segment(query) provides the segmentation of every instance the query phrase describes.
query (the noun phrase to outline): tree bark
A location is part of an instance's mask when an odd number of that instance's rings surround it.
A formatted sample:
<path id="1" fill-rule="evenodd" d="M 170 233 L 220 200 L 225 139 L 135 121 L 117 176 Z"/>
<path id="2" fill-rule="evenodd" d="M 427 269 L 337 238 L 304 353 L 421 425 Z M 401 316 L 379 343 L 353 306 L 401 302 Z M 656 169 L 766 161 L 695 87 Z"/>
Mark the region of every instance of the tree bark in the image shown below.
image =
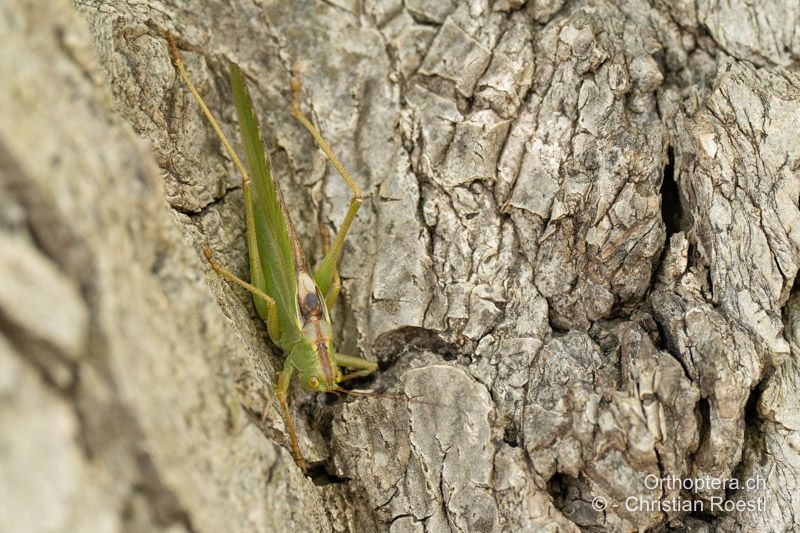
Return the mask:
<path id="1" fill-rule="evenodd" d="M 800 528 L 800 417 L 800 293 L 794 287 L 800 261 L 800 76 L 800 10 L 794 1 L 532 0 L 331 0 L 220 2 L 7 1 L 0 11 L 0 254 L 0 531 L 662 531 L 670 527 L 698 531 L 793 531 Z M 239 139 L 226 70 L 235 61 L 247 76 L 272 163 L 310 261 L 321 259 L 319 228 L 339 229 L 351 192 L 290 112 L 290 80 L 303 80 L 302 105 L 363 189 L 365 201 L 349 235 L 340 269 L 344 287 L 334 314 L 337 350 L 378 360 L 382 371 L 362 384 L 385 396 L 335 400 L 291 390 L 302 449 L 316 466 L 306 478 L 291 459 L 273 387 L 284 356 L 270 345 L 248 295 L 218 278 L 202 258 L 201 246 L 208 243 L 222 263 L 246 278 L 247 262 L 240 177 L 170 63 L 166 34 L 176 35 L 191 76 L 230 139 Z"/>

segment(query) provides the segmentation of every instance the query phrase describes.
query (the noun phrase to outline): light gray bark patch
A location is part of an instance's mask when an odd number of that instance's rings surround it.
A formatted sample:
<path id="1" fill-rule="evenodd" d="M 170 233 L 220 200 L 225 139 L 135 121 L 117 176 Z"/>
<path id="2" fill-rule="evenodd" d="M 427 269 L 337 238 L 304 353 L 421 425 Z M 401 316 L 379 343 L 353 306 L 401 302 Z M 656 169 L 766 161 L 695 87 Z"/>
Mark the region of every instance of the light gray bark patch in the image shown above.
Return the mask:
<path id="1" fill-rule="evenodd" d="M 525 210 L 546 222 L 542 231 L 527 237 L 538 242 L 531 260 L 535 267 L 535 284 L 550 304 L 550 321 L 559 328 L 588 328 L 591 321 L 601 319 L 640 300 L 649 286 L 653 263 L 661 251 L 665 235 L 659 208 L 659 190 L 666 140 L 651 93 L 663 80 L 653 56 L 650 27 L 639 26 L 642 36 L 623 49 L 613 43 L 628 39 L 625 13 L 607 4 L 591 7 L 578 7 L 552 20 L 544 30 L 536 48 L 537 70 L 531 96 L 514 126 L 499 163 L 501 194 L 509 194 L 507 205 L 514 217 L 516 210 Z"/>
<path id="2" fill-rule="evenodd" d="M 493 403 L 486 388 L 457 366 L 432 365 L 410 371 L 401 378 L 398 398 L 370 398 L 344 405 L 334 420 L 333 446 L 336 451 L 336 475 L 348 477 L 358 474 L 351 488 L 393 531 L 414 531 L 421 526 L 426 530 L 479 531 L 503 531 L 503 524 L 543 524 L 545 512 L 555 513 L 550 517 L 562 521 L 549 503 L 541 499 L 530 501 L 534 494 L 530 474 L 519 467 L 520 450 L 510 448 L 499 441 Z"/>
<path id="3" fill-rule="evenodd" d="M 708 419 L 704 424 L 702 441 L 694 457 L 693 474 L 697 476 L 708 476 L 718 479 L 728 479 L 741 457 L 744 433 L 744 407 L 751 389 L 760 379 L 763 367 L 755 345 L 742 329 L 729 323 L 709 305 L 691 291 L 683 289 L 676 294 L 658 290 L 653 296 L 655 315 L 664 330 L 670 351 L 677 353 L 689 376 L 699 387 L 702 395 L 708 402 Z M 719 496 L 719 491 L 706 491 L 705 497 Z M 691 274 L 687 274 L 685 282 L 689 283 Z"/>
<path id="4" fill-rule="evenodd" d="M 567 486 L 588 485 L 592 493 L 619 505 L 611 506 L 603 513 L 578 513 L 575 518 L 581 525 L 618 529 L 652 527 L 663 519 L 660 512 L 623 505 L 627 498 L 641 498 L 646 501 L 678 498 L 679 489 L 663 490 L 646 481 L 648 476 L 659 478 L 662 471 L 681 477 L 689 474 L 690 464 L 687 458 L 698 446 L 697 422 L 693 412 L 699 397 L 697 388 L 684 373 L 680 364 L 668 354 L 658 350 L 641 327 L 630 323 L 621 323 L 609 331 L 617 344 L 615 351 L 604 353 L 587 334 L 574 332 L 548 342 L 539 352 L 532 366 L 523 418 L 523 439 L 535 471 L 547 481 L 562 473 L 575 480 Z M 562 509 L 580 510 L 589 503 L 582 498 L 566 499 Z"/>
<path id="5" fill-rule="evenodd" d="M 782 335 L 780 308 L 786 300 L 797 273 L 800 253 L 800 213 L 797 203 L 800 192 L 797 152 L 798 142 L 793 120 L 800 112 L 800 86 L 795 77 L 779 69 L 772 72 L 725 60 L 721 65 L 712 95 L 695 115 L 675 118 L 685 132 L 677 152 L 681 165 L 678 182 L 685 196 L 691 200 L 694 229 L 700 251 L 708 265 L 714 303 L 719 305 L 726 316 L 745 325 L 768 351 L 768 358 L 779 360 L 788 354 L 788 346 Z"/>
<path id="6" fill-rule="evenodd" d="M 790 344 L 791 358 L 769 378 L 759 398 L 758 413 L 762 418 L 756 421 L 749 436 L 749 445 L 743 457 L 740 476 L 745 481 L 740 488 L 730 499 L 735 502 L 752 502 L 760 506 L 754 510 L 745 509 L 732 513 L 720 521 L 727 530 L 772 528 L 787 531 L 796 528 L 795 518 L 800 510 L 800 503 L 797 496 L 800 479 L 794 466 L 800 459 L 797 442 L 797 433 L 800 428 L 800 402 L 797 394 L 800 389 L 800 353 L 798 343 L 800 338 L 799 301 L 795 293 L 787 303 L 785 309 L 786 338 Z"/>
<path id="7" fill-rule="evenodd" d="M 800 21 L 800 5 L 790 0 L 772 0 L 764 4 L 752 5 L 742 0 L 727 2 L 719 2 L 711 0 L 703 0 L 696 3 L 696 10 L 697 21 L 705 27 L 725 52 L 738 58 L 761 66 L 772 65 L 790 66 L 800 58 L 800 35 L 797 31 Z"/>

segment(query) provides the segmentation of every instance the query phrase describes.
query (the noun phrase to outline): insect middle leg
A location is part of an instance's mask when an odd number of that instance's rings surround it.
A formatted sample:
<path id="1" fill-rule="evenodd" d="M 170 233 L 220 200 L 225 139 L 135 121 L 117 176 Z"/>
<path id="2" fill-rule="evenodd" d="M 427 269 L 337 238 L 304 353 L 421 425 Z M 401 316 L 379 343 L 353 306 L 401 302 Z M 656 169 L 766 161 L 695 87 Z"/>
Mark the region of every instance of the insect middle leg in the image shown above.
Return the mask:
<path id="1" fill-rule="evenodd" d="M 294 79 L 291 86 L 292 92 L 292 111 L 297 120 L 307 129 L 331 163 L 347 183 L 353 194 L 351 198 L 349 207 L 341 226 L 334 238 L 332 245 L 320 264 L 315 274 L 315 280 L 322 292 L 329 310 L 334 306 L 341 284 L 338 272 L 338 264 L 345 238 L 363 200 L 359 187 L 332 151 L 330 147 L 317 129 L 305 115 L 301 112 L 299 102 L 300 82 Z"/>
<path id="2" fill-rule="evenodd" d="M 267 331 L 271 339 L 276 342 L 280 337 L 280 326 L 278 320 L 276 302 L 264 292 L 256 287 L 238 277 L 224 268 L 214 257 L 209 247 L 206 244 L 203 248 L 203 253 L 216 273 L 225 279 L 243 288 L 249 292 L 254 296 L 263 300 L 267 307 Z"/>
<path id="3" fill-rule="evenodd" d="M 287 402 L 287 394 L 295 369 L 287 363 L 279 375 L 277 389 L 277 396 L 290 440 L 291 451 L 296 463 L 304 472 L 308 470 L 309 465 L 304 459 L 300 450 L 295 426 Z M 273 340 L 280 337 L 280 332 L 275 301 L 262 291 L 226 270 L 214 259 L 209 246 L 204 246 L 203 252 L 213 269 L 221 276 L 229 281 L 238 285 L 267 302 L 268 310 L 267 330 Z"/>

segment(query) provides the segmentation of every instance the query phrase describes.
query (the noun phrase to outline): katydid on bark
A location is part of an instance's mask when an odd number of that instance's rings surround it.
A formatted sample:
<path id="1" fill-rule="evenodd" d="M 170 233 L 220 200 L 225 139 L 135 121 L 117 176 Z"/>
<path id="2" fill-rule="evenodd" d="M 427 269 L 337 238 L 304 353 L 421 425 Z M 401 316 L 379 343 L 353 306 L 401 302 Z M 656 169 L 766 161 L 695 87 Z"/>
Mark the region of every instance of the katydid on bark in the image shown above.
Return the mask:
<path id="1" fill-rule="evenodd" d="M 230 64 L 230 81 L 247 163 L 245 168 L 189 78 L 174 38 L 168 38 L 173 61 L 181 77 L 204 113 L 241 175 L 251 281 L 247 282 L 229 272 L 215 260 L 210 249 L 206 245 L 202 251 L 212 267 L 220 276 L 253 294 L 255 309 L 266 324 L 268 334 L 272 341 L 287 354 L 277 385 L 277 396 L 289 436 L 291 452 L 298 466 L 305 470 L 308 466 L 301 453 L 293 420 L 287 404 L 287 393 L 292 379 L 296 377 L 306 391 L 351 393 L 339 386 L 340 382 L 370 374 L 377 369 L 377 363 L 360 357 L 337 353 L 334 347 L 330 314 L 341 287 L 337 266 L 348 230 L 362 202 L 360 190 L 315 127 L 300 111 L 299 98 L 300 84 L 296 80 L 291 83 L 293 114 L 315 139 L 321 149 L 351 189 L 353 194 L 346 215 L 332 243 L 323 238 L 324 257 L 314 273 L 310 270 L 286 206 L 279 186 L 274 179 L 243 74 L 237 65 Z"/>

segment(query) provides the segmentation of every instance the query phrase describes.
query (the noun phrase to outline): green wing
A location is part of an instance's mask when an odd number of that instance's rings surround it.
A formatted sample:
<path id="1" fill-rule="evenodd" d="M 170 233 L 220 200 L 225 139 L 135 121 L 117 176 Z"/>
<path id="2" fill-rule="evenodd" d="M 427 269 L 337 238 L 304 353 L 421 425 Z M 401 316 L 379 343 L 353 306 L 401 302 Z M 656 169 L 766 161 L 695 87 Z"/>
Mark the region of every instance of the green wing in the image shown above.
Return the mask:
<path id="1" fill-rule="evenodd" d="M 247 229 L 256 233 L 257 251 L 251 250 L 251 282 L 272 297 L 276 302 L 281 339 L 272 339 L 283 348 L 291 344 L 302 335 L 297 319 L 296 302 L 296 274 L 288 225 L 292 222 L 286 218 L 282 197 L 272 176 L 265 149 L 244 77 L 238 66 L 232 64 L 230 74 L 231 85 L 247 162 L 253 186 L 252 205 L 254 228 Z M 267 320 L 267 305 L 259 298 L 254 298 L 257 310 L 263 320 Z"/>

